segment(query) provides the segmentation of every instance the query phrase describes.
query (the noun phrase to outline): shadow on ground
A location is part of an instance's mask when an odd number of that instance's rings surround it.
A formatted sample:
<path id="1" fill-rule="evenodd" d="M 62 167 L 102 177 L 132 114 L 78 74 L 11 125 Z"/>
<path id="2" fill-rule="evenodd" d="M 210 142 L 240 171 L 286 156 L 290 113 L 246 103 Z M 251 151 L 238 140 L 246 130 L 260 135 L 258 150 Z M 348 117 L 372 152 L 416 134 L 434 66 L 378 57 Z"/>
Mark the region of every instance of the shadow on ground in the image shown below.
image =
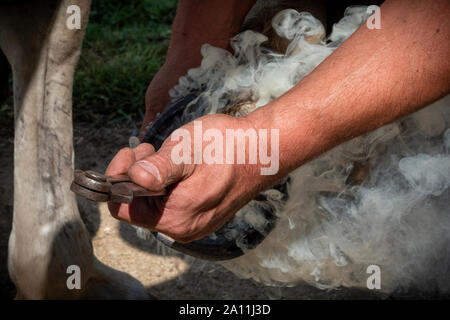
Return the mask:
<path id="1" fill-rule="evenodd" d="M 107 211 L 106 207 L 83 199 L 78 199 L 80 212 L 90 234 L 95 254 L 100 261 L 115 269 L 126 272 L 141 282 L 145 287 L 150 295 L 160 299 L 328 299 L 386 299 L 386 295 L 364 290 L 344 288 L 330 291 L 325 291 L 303 284 L 288 288 L 274 288 L 265 286 L 252 280 L 238 278 L 219 264 L 191 258 L 176 252 L 169 252 L 151 240 L 144 240 L 137 237 L 134 227 L 111 218 Z M 75 134 L 76 167 L 82 169 L 91 169 L 103 172 L 117 149 L 127 145 L 128 138 L 133 128 L 129 124 L 107 128 L 99 124 L 77 124 L 74 130 Z M 0 147 L 2 151 L 0 155 L 0 299 L 12 299 L 15 295 L 15 289 L 9 278 L 7 270 L 7 244 L 12 222 L 12 195 L 13 143 L 11 137 L 7 138 L 3 134 L 0 140 Z M 407 298 L 419 298 L 414 294 L 407 294 Z"/>

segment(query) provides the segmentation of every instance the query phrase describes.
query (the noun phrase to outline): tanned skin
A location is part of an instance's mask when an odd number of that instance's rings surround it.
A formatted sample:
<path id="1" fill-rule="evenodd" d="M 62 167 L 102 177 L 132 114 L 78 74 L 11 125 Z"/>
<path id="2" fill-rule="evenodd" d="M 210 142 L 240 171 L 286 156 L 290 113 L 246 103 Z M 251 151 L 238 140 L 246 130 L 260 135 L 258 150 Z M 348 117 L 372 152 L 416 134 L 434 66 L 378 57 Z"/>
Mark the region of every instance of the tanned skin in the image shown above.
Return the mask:
<path id="1" fill-rule="evenodd" d="M 109 204 L 110 214 L 121 220 L 166 234 L 181 242 L 189 242 L 203 237 L 218 229 L 259 192 L 272 185 L 298 167 L 337 145 L 412 113 L 449 93 L 450 89 L 450 26 L 448 19 L 450 4 L 448 0 L 425 1 L 421 0 L 387 0 L 381 7 L 381 29 L 369 30 L 364 24 L 343 44 L 310 74 L 284 95 L 245 117 L 237 118 L 224 115 L 210 115 L 200 118 L 204 131 L 210 128 L 219 129 L 225 137 L 225 129 L 279 128 L 280 171 L 275 175 L 265 176 L 260 174 L 260 165 L 242 165 L 174 164 L 171 160 L 171 150 L 177 143 L 168 138 L 157 153 L 150 144 L 142 144 L 136 149 L 123 149 L 117 154 L 108 167 L 107 174 L 128 173 L 134 182 L 152 190 L 159 190 L 172 184 L 171 194 L 164 198 L 141 198 L 128 205 Z M 197 38 L 192 40 L 197 45 L 210 41 L 196 33 Z M 234 8 L 238 13 L 234 21 L 241 21 L 245 7 L 240 11 Z M 192 26 L 185 20 L 186 25 L 180 22 L 180 32 Z M 193 134 L 193 124 L 189 123 L 183 127 Z M 224 34 L 233 29 L 224 23 Z M 198 66 L 198 57 L 189 62 Z M 225 37 L 217 40 L 225 46 Z M 178 63 L 176 59 L 171 62 L 174 66 Z M 214 32 L 204 32 L 210 37 Z M 214 15 L 214 11 L 206 14 Z"/>
<path id="2" fill-rule="evenodd" d="M 200 52 L 201 46 L 206 43 L 220 48 L 229 49 L 230 38 L 238 33 L 246 15 L 257 0 L 210 0 L 206 1 L 190 0 L 180 0 L 178 6 L 177 13 L 172 26 L 171 42 L 166 57 L 165 63 L 152 80 L 147 90 L 145 98 L 146 112 L 140 134 L 141 139 L 145 133 L 147 125 L 155 120 L 158 113 L 162 112 L 170 99 L 168 91 L 176 85 L 180 77 L 186 74 L 187 70 L 199 66 L 202 58 Z"/>

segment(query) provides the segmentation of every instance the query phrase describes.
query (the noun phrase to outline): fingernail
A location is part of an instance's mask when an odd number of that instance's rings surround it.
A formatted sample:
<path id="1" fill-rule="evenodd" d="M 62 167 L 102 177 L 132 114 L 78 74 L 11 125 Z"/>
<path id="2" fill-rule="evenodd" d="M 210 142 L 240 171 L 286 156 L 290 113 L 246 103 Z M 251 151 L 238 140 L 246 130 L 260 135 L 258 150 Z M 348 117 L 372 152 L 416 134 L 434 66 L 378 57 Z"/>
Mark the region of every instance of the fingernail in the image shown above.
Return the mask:
<path id="1" fill-rule="evenodd" d="M 144 160 L 141 160 L 135 163 L 152 175 L 160 182 L 161 182 L 161 178 L 160 173 L 158 169 L 155 165 L 148 161 Z"/>

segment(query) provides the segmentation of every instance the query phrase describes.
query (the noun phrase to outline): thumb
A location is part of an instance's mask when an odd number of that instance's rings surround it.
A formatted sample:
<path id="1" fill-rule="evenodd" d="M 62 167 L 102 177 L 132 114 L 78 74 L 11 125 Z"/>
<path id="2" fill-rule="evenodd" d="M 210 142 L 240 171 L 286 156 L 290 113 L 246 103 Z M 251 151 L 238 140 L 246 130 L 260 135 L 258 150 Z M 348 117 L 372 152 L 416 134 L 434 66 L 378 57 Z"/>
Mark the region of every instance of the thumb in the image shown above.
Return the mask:
<path id="1" fill-rule="evenodd" d="M 158 152 L 136 162 L 128 169 L 128 174 L 132 181 L 137 184 L 152 191 L 160 191 L 172 184 L 181 180 L 185 177 L 185 166 L 183 163 L 179 164 L 174 163 L 171 158 L 170 153 L 164 152 L 164 150 L 157 151 Z"/>

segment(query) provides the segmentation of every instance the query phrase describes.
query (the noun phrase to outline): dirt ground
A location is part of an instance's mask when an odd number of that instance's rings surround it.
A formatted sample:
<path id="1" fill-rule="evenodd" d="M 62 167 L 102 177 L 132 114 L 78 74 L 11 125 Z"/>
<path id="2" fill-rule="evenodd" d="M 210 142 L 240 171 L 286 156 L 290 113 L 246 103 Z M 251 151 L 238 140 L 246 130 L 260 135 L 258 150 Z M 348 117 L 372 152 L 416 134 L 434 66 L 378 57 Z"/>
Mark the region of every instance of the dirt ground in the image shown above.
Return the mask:
<path id="1" fill-rule="evenodd" d="M 240 279 L 218 264 L 187 257 L 181 254 L 164 252 L 152 241 L 138 239 L 135 229 L 128 224 L 117 221 L 110 216 L 105 205 L 79 199 L 79 210 L 90 233 L 95 253 L 98 259 L 112 268 L 129 273 L 143 284 L 151 296 L 160 299 L 372 299 L 387 298 L 383 295 L 354 289 L 342 289 L 330 291 L 324 291 L 305 285 L 300 285 L 290 288 L 277 288 L 267 287 L 251 280 Z M 133 126 L 129 124 L 123 124 L 108 128 L 92 125 L 75 124 L 74 136 L 76 157 L 76 167 L 82 169 L 91 169 L 103 172 L 116 150 L 127 145 Z M 8 138 L 1 136 L 0 142 L 0 299 L 12 299 L 15 295 L 15 288 L 9 278 L 7 270 L 7 249 L 8 237 L 11 229 L 13 184 L 12 172 L 13 166 L 13 144 L 12 137 Z"/>

